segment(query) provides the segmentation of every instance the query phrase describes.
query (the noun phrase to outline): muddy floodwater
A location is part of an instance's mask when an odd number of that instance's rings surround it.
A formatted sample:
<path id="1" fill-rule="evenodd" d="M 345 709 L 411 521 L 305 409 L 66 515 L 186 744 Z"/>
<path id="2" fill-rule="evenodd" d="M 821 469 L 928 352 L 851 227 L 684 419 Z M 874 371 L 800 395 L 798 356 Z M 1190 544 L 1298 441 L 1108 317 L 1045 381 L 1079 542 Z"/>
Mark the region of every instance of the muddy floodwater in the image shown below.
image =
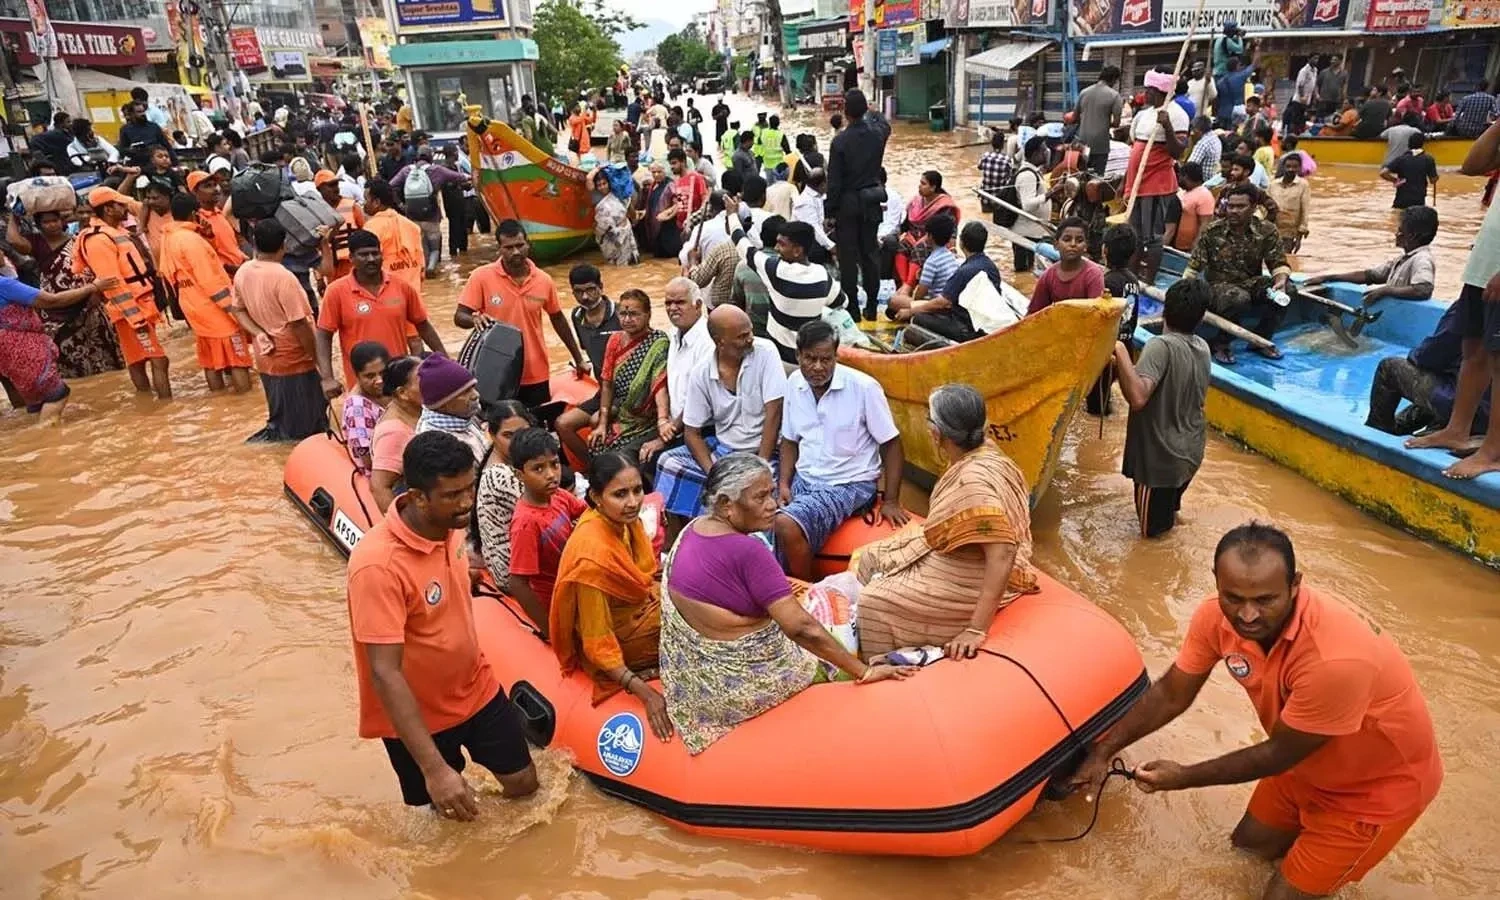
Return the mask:
<path id="1" fill-rule="evenodd" d="M 1112 781 L 1095 832 L 1076 844 L 1029 842 L 1079 832 L 1090 816 L 1083 798 L 1042 806 L 1014 832 L 976 857 L 954 860 L 848 858 L 688 837 L 638 809 L 597 794 L 556 751 L 537 754 L 544 788 L 530 801 L 501 804 L 487 775 L 479 822 L 455 824 L 404 808 L 380 745 L 359 740 L 341 557 L 324 543 L 280 492 L 285 448 L 241 444 L 264 421 L 263 395 L 209 396 L 194 361 L 191 337 L 183 330 L 168 339 L 176 399 L 166 404 L 134 396 L 123 372 L 78 381 L 62 429 L 39 430 L 18 412 L 0 413 L 0 897 L 714 898 L 1189 898 L 1258 896 L 1268 869 L 1231 851 L 1226 838 L 1250 794 L 1250 785 L 1148 796 Z M 1211 592 L 1210 551 L 1224 530 L 1255 517 L 1289 529 L 1309 582 L 1349 599 L 1388 629 L 1411 658 L 1433 713 L 1447 774 L 1440 797 L 1387 861 L 1343 897 L 1474 898 L 1500 895 L 1493 831 L 1500 805 L 1500 575 L 1381 523 L 1280 467 L 1215 437 L 1184 505 L 1188 523 L 1158 542 L 1137 539 L 1128 483 L 1118 472 L 1124 419 L 1075 421 L 1056 478 L 1034 518 L 1038 565 L 1116 616 L 1137 640 L 1153 674 L 1170 662 L 1194 605 Z M 1325 167 L 1313 179 L 1312 230 L 1300 268 L 1360 267 L 1391 254 L 1390 188 L 1372 170 Z M 1262 737 L 1243 690 L 1217 672 L 1190 713 L 1127 754 L 1134 762 L 1161 756 L 1191 763 Z M 900 126 L 885 159 L 894 184 L 909 199 L 922 169 L 938 168 L 970 214 L 979 148 L 958 146 L 967 138 Z M 1440 189 L 1439 296 L 1451 297 L 1480 216 L 1478 180 L 1444 175 Z M 446 264 L 425 298 L 451 349 L 461 340 L 451 314 L 466 269 L 494 258 L 493 239 L 478 237 L 468 260 Z M 608 293 L 641 286 L 657 299 L 673 269 L 658 261 L 633 270 L 605 269 Z M 814 130 L 827 150 L 827 124 L 804 112 L 785 131 Z M 919 723 L 890 722 L 891 741 Z"/>

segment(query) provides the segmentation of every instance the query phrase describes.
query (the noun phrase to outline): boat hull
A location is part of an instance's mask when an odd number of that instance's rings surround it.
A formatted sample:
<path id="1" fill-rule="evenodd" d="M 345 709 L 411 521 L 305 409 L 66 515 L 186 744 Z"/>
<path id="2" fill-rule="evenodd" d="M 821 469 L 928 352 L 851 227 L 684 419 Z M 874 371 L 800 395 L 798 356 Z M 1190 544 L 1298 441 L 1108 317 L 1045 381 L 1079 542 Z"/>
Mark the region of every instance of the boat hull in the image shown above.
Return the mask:
<path id="1" fill-rule="evenodd" d="M 502 122 L 480 121 L 469 128 L 469 151 L 476 177 L 476 191 L 495 222 L 513 218 L 523 223 L 530 241 L 532 259 L 543 265 L 554 263 L 594 245 L 594 205 L 588 173 L 551 157 Z"/>
<path id="2" fill-rule="evenodd" d="M 1001 331 L 964 344 L 916 353 L 884 354 L 845 347 L 840 349 L 839 361 L 875 377 L 883 387 L 901 436 L 904 455 L 911 477 L 928 488 L 946 467 L 933 445 L 928 430 L 928 396 L 939 386 L 953 382 L 972 384 L 986 400 L 989 436 L 1018 464 L 1030 486 L 1033 506 L 1046 491 L 1068 427 L 1081 399 L 1096 380 L 1112 352 L 1124 303 L 1105 297 L 1094 301 L 1062 301 Z"/>
<path id="3" fill-rule="evenodd" d="M 650 733 L 642 701 L 624 692 L 593 705 L 591 680 L 581 673 L 562 675 L 554 653 L 508 597 L 475 597 L 475 621 L 480 645 L 501 683 L 522 711 L 531 743 L 568 752 L 575 768 L 603 793 L 639 806 L 690 833 L 844 853 L 951 857 L 977 853 L 1030 813 L 1049 780 L 1072 770 L 1086 747 L 1120 718 L 1148 687 L 1143 661 L 1128 632 L 1113 618 L 1064 586 L 1041 575 L 1039 593 L 1019 598 L 996 615 L 983 653 L 971 660 L 937 662 L 908 680 L 861 686 L 847 682 L 812 685 L 759 716 L 742 723 L 696 756 L 688 753 L 679 737 L 664 743 Z M 621 726 L 629 736 L 619 754 Z"/>
<path id="4" fill-rule="evenodd" d="M 1298 148 L 1310 154 L 1318 164 L 1350 165 L 1378 167 L 1383 163 L 1388 148 L 1384 139 L 1361 139 L 1349 137 L 1326 137 L 1307 135 L 1298 138 Z M 1473 142 L 1472 138 L 1431 136 L 1423 147 L 1440 168 L 1459 168 Z"/>

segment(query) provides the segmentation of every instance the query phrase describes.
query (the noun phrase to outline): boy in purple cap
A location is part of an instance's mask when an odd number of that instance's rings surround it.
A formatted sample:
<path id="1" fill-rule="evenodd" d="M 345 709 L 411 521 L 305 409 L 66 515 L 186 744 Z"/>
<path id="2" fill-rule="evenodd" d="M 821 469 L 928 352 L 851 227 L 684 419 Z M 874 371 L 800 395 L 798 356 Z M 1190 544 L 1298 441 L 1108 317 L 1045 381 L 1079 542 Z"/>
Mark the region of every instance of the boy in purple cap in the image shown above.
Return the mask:
<path id="1" fill-rule="evenodd" d="M 415 435 L 430 431 L 444 431 L 452 434 L 464 442 L 474 453 L 476 468 L 482 463 L 491 445 L 486 430 L 475 421 L 479 408 L 479 397 L 475 377 L 461 365 L 443 356 L 433 355 L 426 358 L 419 366 L 418 377 L 424 407 L 415 429 Z"/>

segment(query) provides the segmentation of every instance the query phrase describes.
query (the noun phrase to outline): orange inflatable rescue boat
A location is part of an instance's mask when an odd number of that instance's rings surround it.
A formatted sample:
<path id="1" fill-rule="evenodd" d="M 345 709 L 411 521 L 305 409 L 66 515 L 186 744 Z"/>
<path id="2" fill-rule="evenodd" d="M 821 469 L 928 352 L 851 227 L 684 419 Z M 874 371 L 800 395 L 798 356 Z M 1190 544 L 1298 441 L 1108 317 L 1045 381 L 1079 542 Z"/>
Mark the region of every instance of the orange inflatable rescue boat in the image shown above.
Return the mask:
<path id="1" fill-rule="evenodd" d="M 555 654 L 515 602 L 497 594 L 474 597 L 479 642 L 498 677 L 525 715 L 528 738 L 537 746 L 566 750 L 579 770 L 604 793 L 633 803 L 692 833 L 851 853 L 954 856 L 976 853 L 1003 835 L 1033 808 L 1049 781 L 1072 771 L 1089 745 L 1117 721 L 1149 685 L 1144 664 L 1129 634 L 1109 614 L 1042 574 L 1039 593 L 1022 596 L 995 617 L 984 652 L 971 661 L 940 660 L 904 682 L 817 684 L 737 728 L 695 757 L 677 739 L 661 742 L 650 733 L 643 705 L 631 694 L 619 694 L 593 707 L 591 681 L 582 672 L 562 676 Z M 342 443 L 331 436 L 316 436 L 299 443 L 286 464 L 285 492 L 345 555 L 374 522 L 376 508 L 364 478 L 356 475 Z M 842 571 L 852 550 L 890 531 L 853 518 L 840 528 L 817 564 L 819 572 Z"/>

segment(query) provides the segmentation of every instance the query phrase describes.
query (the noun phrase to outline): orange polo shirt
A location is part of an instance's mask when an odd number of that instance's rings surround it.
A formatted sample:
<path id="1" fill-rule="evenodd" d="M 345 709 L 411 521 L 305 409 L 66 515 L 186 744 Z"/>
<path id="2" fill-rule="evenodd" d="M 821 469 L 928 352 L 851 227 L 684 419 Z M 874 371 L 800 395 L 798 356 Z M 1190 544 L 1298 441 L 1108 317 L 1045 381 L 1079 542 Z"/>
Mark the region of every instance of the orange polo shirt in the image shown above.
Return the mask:
<path id="1" fill-rule="evenodd" d="M 417 292 L 404 282 L 387 275 L 378 292 L 373 294 L 357 281 L 352 274 L 333 281 L 324 294 L 317 323 L 319 329 L 337 334 L 346 374 L 345 385 L 356 385 L 356 377 L 348 356 L 353 347 L 362 341 L 371 340 L 381 342 L 393 357 L 407 355 L 407 325 L 416 326 L 428 320 L 428 314 Z"/>
<path id="2" fill-rule="evenodd" d="M 226 309 L 232 302 L 232 284 L 209 243 L 199 232 L 196 223 L 174 221 L 165 228 L 157 248 L 161 274 L 178 293 L 178 302 L 197 338 L 230 338 L 242 333 L 238 324 Z"/>
<path id="3" fill-rule="evenodd" d="M 420 226 L 395 211 L 387 209 L 366 218 L 363 227 L 380 238 L 384 269 L 388 274 L 405 282 L 420 296 L 425 272 L 425 257 Z"/>
<path id="4" fill-rule="evenodd" d="M 1205 601 L 1195 612 L 1175 666 L 1190 674 L 1206 674 L 1223 659 L 1227 670 L 1246 690 L 1268 735 L 1280 721 L 1296 730 L 1331 737 L 1326 744 L 1284 774 L 1308 803 L 1376 825 L 1407 819 L 1425 807 L 1435 795 L 1442 780 L 1442 767 L 1427 706 L 1406 658 L 1390 637 L 1349 607 L 1302 586 L 1291 620 L 1267 654 L 1256 641 L 1240 638 L 1222 612 L 1216 597 Z"/>
<path id="5" fill-rule="evenodd" d="M 481 265 L 473 271 L 458 301 L 461 306 L 517 328 L 523 336 L 523 362 L 522 385 L 530 385 L 547 382 L 551 372 L 542 330 L 543 314 L 558 314 L 561 310 L 555 284 L 548 274 L 528 260 L 528 274 L 518 282 L 507 274 L 500 262 Z"/>
<path id="6" fill-rule="evenodd" d="M 149 215 L 145 217 L 145 226 L 140 230 L 152 254 L 154 262 L 159 266 L 161 258 L 163 237 L 168 226 L 172 224 L 173 220 L 170 213 L 160 214 L 149 210 Z"/>
<path id="7" fill-rule="evenodd" d="M 222 265 L 228 270 L 233 270 L 244 264 L 246 257 L 241 249 L 233 227 L 222 210 L 216 209 L 200 209 L 199 216 L 200 221 L 212 235 L 209 240 Z"/>
<path id="8" fill-rule="evenodd" d="M 366 644 L 403 645 L 402 670 L 429 732 L 436 733 L 466 721 L 496 697 L 501 687 L 478 643 L 470 587 L 465 533 L 461 530 L 450 531 L 445 542 L 432 541 L 416 533 L 400 517 L 404 498 L 398 498 L 382 519 L 356 545 L 347 564 L 347 598 L 354 648 L 360 706 L 359 735 L 365 738 L 397 738 L 396 731 L 373 686 Z"/>

